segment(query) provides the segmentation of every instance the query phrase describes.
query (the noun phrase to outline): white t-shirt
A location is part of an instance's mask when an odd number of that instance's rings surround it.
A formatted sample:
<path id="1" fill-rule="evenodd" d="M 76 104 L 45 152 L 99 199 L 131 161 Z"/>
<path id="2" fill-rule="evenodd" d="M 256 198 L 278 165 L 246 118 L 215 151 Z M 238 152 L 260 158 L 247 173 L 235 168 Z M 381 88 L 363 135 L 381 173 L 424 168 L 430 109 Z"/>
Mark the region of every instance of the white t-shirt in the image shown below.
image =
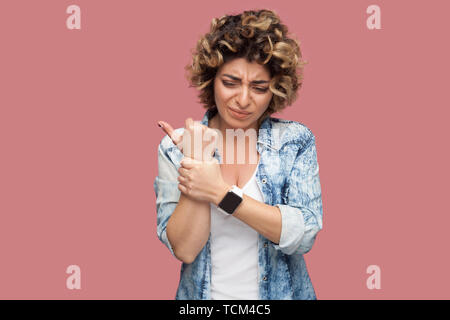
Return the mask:
<path id="1" fill-rule="evenodd" d="M 211 203 L 211 262 L 212 266 L 211 275 L 211 296 L 212 300 L 259 300 L 258 277 L 258 233 L 245 223 L 231 215 L 219 211 L 215 205 Z M 242 189 L 243 193 L 259 201 L 264 201 L 256 180 L 257 167 L 252 177 Z"/>

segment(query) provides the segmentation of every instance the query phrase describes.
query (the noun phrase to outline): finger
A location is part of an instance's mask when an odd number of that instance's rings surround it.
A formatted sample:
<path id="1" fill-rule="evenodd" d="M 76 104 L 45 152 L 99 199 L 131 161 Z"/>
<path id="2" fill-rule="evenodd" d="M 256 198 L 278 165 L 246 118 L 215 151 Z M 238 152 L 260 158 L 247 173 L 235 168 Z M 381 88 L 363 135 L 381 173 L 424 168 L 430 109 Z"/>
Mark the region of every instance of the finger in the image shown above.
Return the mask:
<path id="1" fill-rule="evenodd" d="M 193 124 L 194 126 L 202 128 L 203 131 L 205 128 L 205 126 L 200 122 L 202 121 L 193 121 Z"/>
<path id="2" fill-rule="evenodd" d="M 183 152 L 183 143 L 181 142 L 177 144 L 176 143 L 177 148 L 182 152 Z"/>
<path id="3" fill-rule="evenodd" d="M 181 136 L 175 132 L 172 126 L 166 122 L 164 121 L 159 121 L 158 123 L 161 127 L 164 130 L 174 143 L 176 145 L 180 144 L 181 142 Z"/>
<path id="4" fill-rule="evenodd" d="M 178 182 L 184 185 L 187 185 L 188 182 L 186 178 L 180 175 L 177 177 Z"/>
<path id="5" fill-rule="evenodd" d="M 210 128 L 203 124 L 202 123 L 201 121 L 194 121 L 193 124 L 195 128 L 201 128 L 202 133 L 207 132 L 205 131 L 210 130 Z"/>
<path id="6" fill-rule="evenodd" d="M 178 170 L 179 174 L 184 177 L 187 178 L 189 177 L 189 173 L 188 170 L 182 167 L 181 166 Z"/>
<path id="7" fill-rule="evenodd" d="M 215 142 L 217 141 L 217 137 L 218 135 L 216 131 L 209 128 L 207 128 L 204 134 L 204 141 L 207 142 L 211 141 L 212 143 L 213 141 Z"/>
<path id="8" fill-rule="evenodd" d="M 188 194 L 188 192 L 187 188 L 183 185 L 182 184 L 178 184 L 178 189 L 184 194 Z"/>
<path id="9" fill-rule="evenodd" d="M 192 191 L 192 187 L 191 183 L 189 183 L 185 178 L 184 181 L 183 180 L 182 182 L 183 178 L 182 176 L 181 179 L 178 179 L 179 183 L 179 185 L 180 185 L 185 188 L 185 193 L 190 194 Z"/>
<path id="10" fill-rule="evenodd" d="M 192 118 L 187 118 L 185 122 L 185 128 L 190 130 L 194 129 L 193 128 L 194 123 Z"/>
<path id="11" fill-rule="evenodd" d="M 181 166 L 186 169 L 190 169 L 194 168 L 197 163 L 200 162 L 193 159 L 188 157 L 184 157 L 180 162 Z"/>
<path id="12" fill-rule="evenodd" d="M 200 124 L 203 130 L 203 132 L 206 132 L 208 130 L 212 130 L 207 126 L 205 125 L 200 122 Z"/>

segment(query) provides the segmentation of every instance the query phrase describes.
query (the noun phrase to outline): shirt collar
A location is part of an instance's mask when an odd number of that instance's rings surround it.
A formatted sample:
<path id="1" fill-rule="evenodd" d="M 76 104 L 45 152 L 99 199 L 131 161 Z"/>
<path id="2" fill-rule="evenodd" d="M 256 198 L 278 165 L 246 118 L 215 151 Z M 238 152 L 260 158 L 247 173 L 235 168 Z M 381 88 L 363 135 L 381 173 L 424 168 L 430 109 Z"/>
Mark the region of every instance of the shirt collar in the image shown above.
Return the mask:
<path id="1" fill-rule="evenodd" d="M 274 150 L 279 150 L 279 133 L 278 129 L 272 129 L 272 118 L 268 115 L 262 122 L 260 126 L 257 143 L 257 148 L 259 153 L 261 153 L 261 146 L 264 146 Z M 209 121 L 218 111 L 216 105 L 214 107 L 207 109 L 201 121 L 202 125 L 208 126 Z"/>

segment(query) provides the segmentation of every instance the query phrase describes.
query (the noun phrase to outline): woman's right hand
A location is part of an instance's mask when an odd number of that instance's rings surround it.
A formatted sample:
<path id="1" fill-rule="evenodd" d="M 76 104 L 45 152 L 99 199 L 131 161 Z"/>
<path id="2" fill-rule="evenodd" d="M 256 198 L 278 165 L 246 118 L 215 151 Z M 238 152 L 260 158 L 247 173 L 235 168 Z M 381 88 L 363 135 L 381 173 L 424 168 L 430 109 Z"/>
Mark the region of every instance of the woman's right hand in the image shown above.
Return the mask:
<path id="1" fill-rule="evenodd" d="M 185 157 L 189 157 L 200 161 L 212 159 L 217 143 L 217 138 L 218 136 L 216 131 L 202 124 L 198 121 L 194 121 L 190 118 L 185 119 L 185 130 L 181 136 L 176 133 L 171 125 L 164 121 L 158 121 L 158 123 L 171 139 L 176 146 L 180 149 Z M 198 146 L 196 150 L 196 143 L 198 143 Z"/>

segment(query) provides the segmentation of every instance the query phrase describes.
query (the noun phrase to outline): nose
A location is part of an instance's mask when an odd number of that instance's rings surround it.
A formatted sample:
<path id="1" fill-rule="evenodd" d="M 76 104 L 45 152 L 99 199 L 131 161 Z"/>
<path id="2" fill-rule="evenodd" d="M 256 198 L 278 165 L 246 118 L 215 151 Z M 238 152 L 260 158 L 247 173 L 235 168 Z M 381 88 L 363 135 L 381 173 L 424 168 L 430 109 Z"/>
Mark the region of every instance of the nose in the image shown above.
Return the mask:
<path id="1" fill-rule="evenodd" d="M 243 85 L 240 87 L 243 89 L 241 89 L 237 99 L 238 105 L 239 103 L 240 108 L 244 109 L 248 107 L 250 103 L 250 94 L 249 89 L 247 86 Z"/>

